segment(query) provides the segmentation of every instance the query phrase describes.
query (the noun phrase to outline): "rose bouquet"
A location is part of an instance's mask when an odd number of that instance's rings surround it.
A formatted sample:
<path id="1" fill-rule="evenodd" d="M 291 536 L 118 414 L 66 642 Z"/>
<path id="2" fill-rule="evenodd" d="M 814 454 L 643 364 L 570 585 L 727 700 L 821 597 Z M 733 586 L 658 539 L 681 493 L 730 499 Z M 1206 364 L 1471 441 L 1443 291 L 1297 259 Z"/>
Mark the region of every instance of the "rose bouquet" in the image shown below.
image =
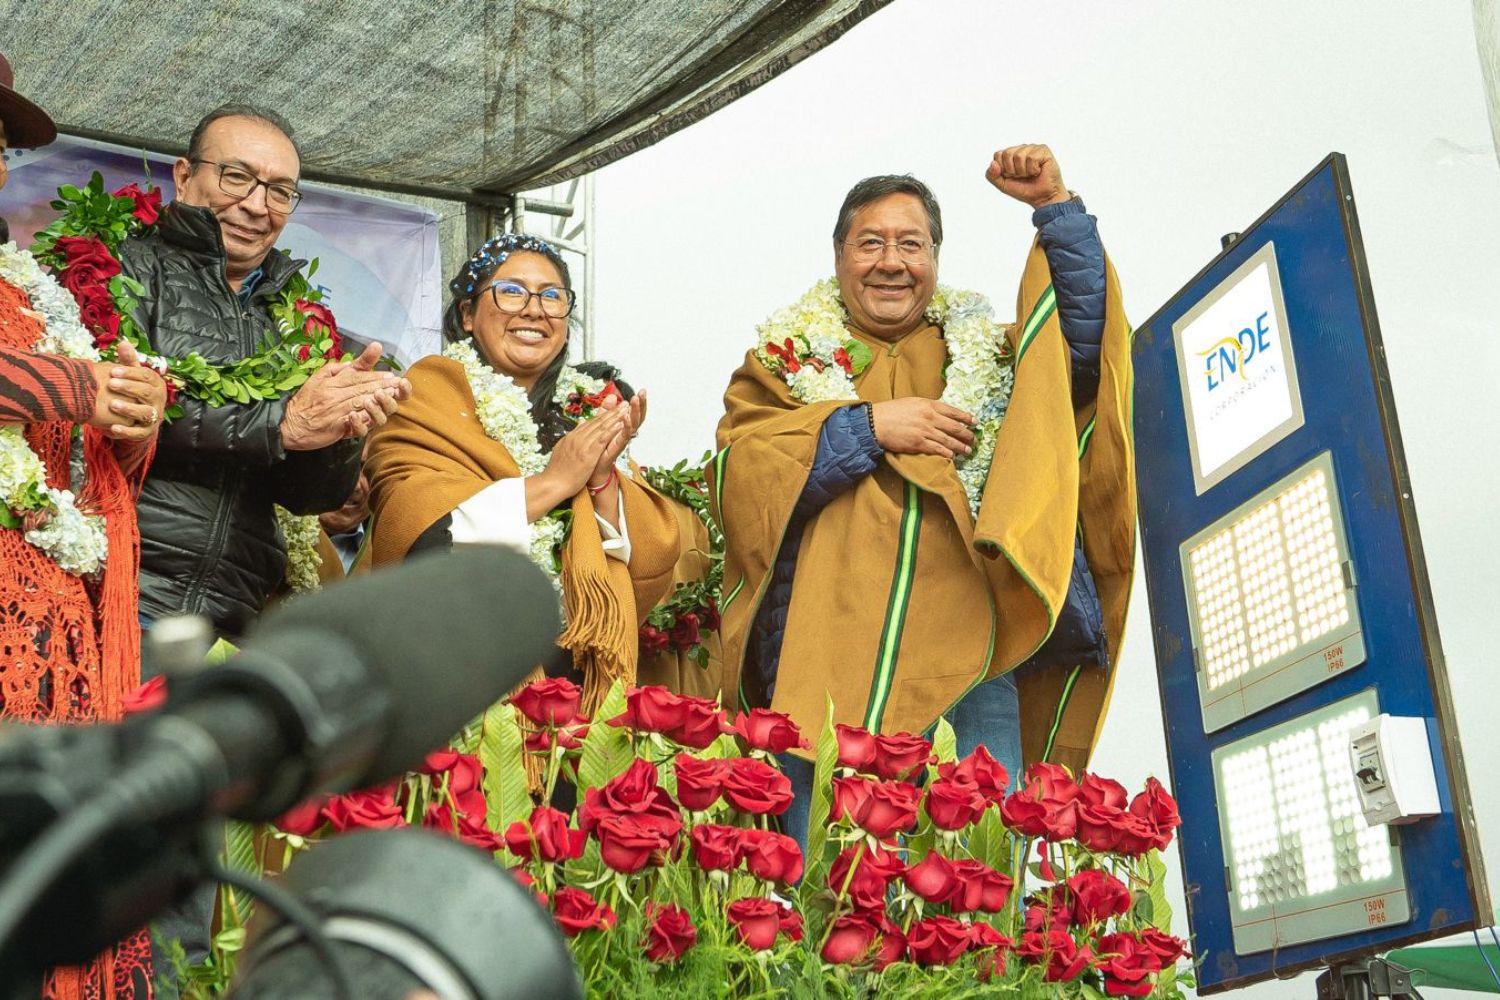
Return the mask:
<path id="1" fill-rule="evenodd" d="M 655 688 L 614 688 L 593 720 L 580 715 L 580 690 L 565 679 L 547 679 L 521 689 L 401 782 L 305 804 L 282 818 L 270 841 L 283 847 L 275 867 L 322 836 L 360 826 L 428 825 L 490 852 L 527 886 L 569 939 L 590 997 L 955 997 L 1012 994 L 1025 997 L 1177 996 L 1193 982 L 1184 942 L 1170 935 L 1160 856 L 1180 822 L 1173 799 L 1154 778 L 1133 798 L 1116 781 L 1050 764 L 1033 765 L 1011 791 L 1010 775 L 983 747 L 957 759 L 951 727 L 940 722 L 931 741 L 908 734 L 878 734 L 829 722 L 819 738 L 806 848 L 777 822 L 792 802 L 791 783 L 777 765 L 778 754 L 812 748 L 788 717 L 760 708 L 731 717 L 716 703 Z M 539 789 L 527 779 L 526 756 L 541 764 Z M 576 788 L 576 810 L 566 807 L 565 783 Z"/>

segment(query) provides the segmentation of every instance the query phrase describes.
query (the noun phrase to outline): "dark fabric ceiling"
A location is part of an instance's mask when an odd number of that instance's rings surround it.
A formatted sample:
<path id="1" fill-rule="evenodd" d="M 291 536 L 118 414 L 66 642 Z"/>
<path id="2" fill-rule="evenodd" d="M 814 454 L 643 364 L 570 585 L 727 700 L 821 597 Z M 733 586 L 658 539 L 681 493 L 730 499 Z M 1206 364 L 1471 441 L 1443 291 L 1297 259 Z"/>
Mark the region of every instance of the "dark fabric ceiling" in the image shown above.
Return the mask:
<path id="1" fill-rule="evenodd" d="M 157 0 L 0 0 L 0 47 L 16 70 L 18 88 L 50 111 L 64 131 L 172 152 L 181 151 L 197 118 L 219 103 L 248 99 L 279 111 L 294 125 L 308 177 L 389 190 L 404 190 L 469 200 L 532 188 L 585 173 L 652 143 L 738 98 L 829 43 L 891 0 L 200 0 L 192 4 Z"/>

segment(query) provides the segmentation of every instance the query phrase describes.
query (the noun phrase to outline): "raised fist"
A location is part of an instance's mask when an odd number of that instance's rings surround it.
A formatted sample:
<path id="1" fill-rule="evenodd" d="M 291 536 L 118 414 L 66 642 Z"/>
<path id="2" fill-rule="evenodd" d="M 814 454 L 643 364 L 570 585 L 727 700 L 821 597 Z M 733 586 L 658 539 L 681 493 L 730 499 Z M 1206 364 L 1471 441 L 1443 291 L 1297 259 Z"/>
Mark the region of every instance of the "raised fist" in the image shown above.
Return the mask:
<path id="1" fill-rule="evenodd" d="M 1030 205 L 1033 209 L 1067 200 L 1070 196 L 1063 182 L 1057 162 L 1048 146 L 1040 144 L 1027 144 L 1009 147 L 996 152 L 986 171 L 986 179 L 1004 194 Z"/>

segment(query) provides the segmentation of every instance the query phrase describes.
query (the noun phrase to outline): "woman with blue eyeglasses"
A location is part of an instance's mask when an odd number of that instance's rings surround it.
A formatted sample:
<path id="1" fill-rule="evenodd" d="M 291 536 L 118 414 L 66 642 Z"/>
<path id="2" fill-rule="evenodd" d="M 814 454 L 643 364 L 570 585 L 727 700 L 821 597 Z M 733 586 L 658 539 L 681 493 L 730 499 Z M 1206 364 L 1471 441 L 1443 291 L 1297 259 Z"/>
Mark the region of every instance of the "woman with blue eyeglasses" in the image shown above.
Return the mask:
<path id="1" fill-rule="evenodd" d="M 413 399 L 370 438 L 366 469 L 371 485 L 370 557 L 376 566 L 403 560 L 412 553 L 469 544 L 506 544 L 526 552 L 552 577 L 562 596 L 567 624 L 558 644 L 571 652 L 569 673 L 584 689 L 583 711 L 593 712 L 615 679 L 636 682 L 638 625 L 667 591 L 679 553 L 676 520 L 667 501 L 619 471 L 624 450 L 646 417 L 646 394 L 634 392 L 607 363 L 567 364 L 569 321 L 575 300 L 567 265 L 554 247 L 536 237 L 508 234 L 486 241 L 449 285 L 452 297 L 444 319 L 445 350 L 412 366 Z"/>

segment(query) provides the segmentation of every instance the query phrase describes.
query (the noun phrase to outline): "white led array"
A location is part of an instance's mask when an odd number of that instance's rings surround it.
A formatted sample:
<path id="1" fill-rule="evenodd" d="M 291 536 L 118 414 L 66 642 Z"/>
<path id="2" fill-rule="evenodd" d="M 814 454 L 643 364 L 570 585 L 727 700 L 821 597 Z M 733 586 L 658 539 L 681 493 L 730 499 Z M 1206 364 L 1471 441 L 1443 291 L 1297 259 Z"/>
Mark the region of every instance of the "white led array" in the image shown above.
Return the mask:
<path id="1" fill-rule="evenodd" d="M 1346 625 L 1351 617 L 1350 594 L 1345 581 L 1330 494 L 1329 476 L 1323 468 L 1314 468 L 1282 492 L 1203 540 L 1189 551 L 1189 568 L 1197 617 L 1199 654 L 1210 692 Z"/>
<path id="2" fill-rule="evenodd" d="M 1347 749 L 1350 728 L 1371 718 L 1371 709 L 1360 704 L 1321 721 L 1309 720 L 1304 726 L 1228 754 L 1219 763 L 1220 795 L 1226 823 L 1233 892 L 1241 912 L 1272 905 L 1281 906 L 1341 888 L 1386 878 L 1392 871 L 1392 850 L 1385 827 L 1367 827 L 1359 806 Z"/>

